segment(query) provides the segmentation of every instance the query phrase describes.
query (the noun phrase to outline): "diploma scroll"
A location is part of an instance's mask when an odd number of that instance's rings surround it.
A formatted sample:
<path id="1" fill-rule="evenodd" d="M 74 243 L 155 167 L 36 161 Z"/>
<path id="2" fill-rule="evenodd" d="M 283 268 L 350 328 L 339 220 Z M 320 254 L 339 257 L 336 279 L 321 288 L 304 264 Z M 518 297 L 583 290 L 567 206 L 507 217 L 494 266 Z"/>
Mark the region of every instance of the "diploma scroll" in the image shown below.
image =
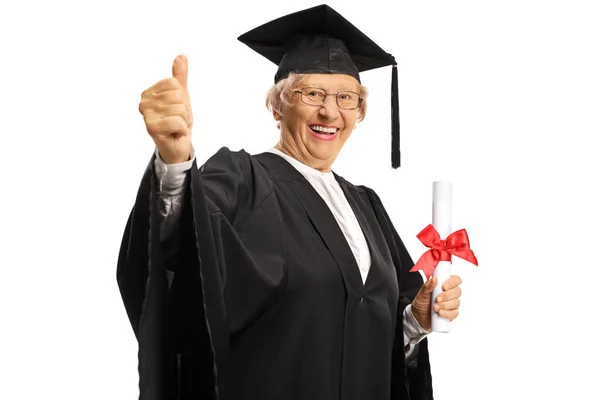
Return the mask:
<path id="1" fill-rule="evenodd" d="M 433 185 L 432 212 L 432 224 L 439 234 L 441 239 L 444 240 L 452 233 L 452 183 L 447 181 L 435 181 Z M 440 261 L 435 269 L 433 275 L 437 277 L 438 281 L 436 287 L 432 293 L 431 310 L 431 323 L 432 331 L 445 333 L 450 331 L 450 320 L 442 317 L 433 309 L 437 296 L 442 293 L 442 284 L 451 277 L 451 261 Z"/>

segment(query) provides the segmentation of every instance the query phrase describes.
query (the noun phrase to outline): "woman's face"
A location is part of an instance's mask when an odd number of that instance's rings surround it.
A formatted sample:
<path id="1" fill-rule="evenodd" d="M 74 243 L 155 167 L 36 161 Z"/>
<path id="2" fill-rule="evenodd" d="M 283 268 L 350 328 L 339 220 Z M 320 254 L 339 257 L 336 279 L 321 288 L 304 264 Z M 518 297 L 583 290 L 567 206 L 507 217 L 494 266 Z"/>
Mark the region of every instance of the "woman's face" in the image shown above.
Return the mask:
<path id="1" fill-rule="evenodd" d="M 335 96 L 328 96 L 325 103 L 321 106 L 308 105 L 302 102 L 300 93 L 293 92 L 290 99 L 293 105 L 285 109 L 283 117 L 275 113 L 275 119 L 280 122 L 281 130 L 281 141 L 278 147 L 287 154 L 316 169 L 323 171 L 329 171 L 333 162 L 354 128 L 360 109 L 347 110 L 339 108 L 336 102 Z M 340 74 L 310 74 L 302 81 L 302 85 L 298 90 L 309 87 L 322 89 L 328 94 L 334 94 L 343 91 L 350 91 L 360 93 L 360 83 L 352 76 Z M 330 133 L 333 128 L 336 133 Z"/>

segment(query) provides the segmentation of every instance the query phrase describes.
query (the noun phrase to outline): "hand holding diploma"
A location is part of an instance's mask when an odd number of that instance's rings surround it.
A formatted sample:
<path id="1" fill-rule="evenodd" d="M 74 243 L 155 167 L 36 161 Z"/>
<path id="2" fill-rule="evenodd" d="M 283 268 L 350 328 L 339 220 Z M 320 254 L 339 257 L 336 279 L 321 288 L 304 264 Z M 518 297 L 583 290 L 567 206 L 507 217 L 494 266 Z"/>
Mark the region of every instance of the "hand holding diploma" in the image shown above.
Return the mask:
<path id="1" fill-rule="evenodd" d="M 459 285 L 463 282 L 458 275 L 453 275 L 442 284 L 442 293 L 436 297 L 433 309 L 441 317 L 451 321 L 457 318 L 459 313 L 461 290 Z M 412 303 L 412 312 L 420 326 L 429 332 L 432 332 L 431 324 L 432 294 L 438 283 L 438 277 L 432 276 L 421 288 Z"/>

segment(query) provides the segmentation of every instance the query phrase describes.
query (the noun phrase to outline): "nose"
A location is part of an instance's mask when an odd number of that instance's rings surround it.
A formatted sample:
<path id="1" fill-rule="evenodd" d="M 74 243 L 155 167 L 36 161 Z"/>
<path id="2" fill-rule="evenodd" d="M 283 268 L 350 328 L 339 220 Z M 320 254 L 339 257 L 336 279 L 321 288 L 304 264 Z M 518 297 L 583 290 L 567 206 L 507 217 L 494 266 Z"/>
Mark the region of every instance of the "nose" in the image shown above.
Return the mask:
<path id="1" fill-rule="evenodd" d="M 339 110 L 338 106 L 336 102 L 335 94 L 326 96 L 324 104 L 319 108 L 319 114 L 325 118 L 332 120 L 336 119 L 339 115 Z M 332 95 L 332 98 L 328 97 Z"/>

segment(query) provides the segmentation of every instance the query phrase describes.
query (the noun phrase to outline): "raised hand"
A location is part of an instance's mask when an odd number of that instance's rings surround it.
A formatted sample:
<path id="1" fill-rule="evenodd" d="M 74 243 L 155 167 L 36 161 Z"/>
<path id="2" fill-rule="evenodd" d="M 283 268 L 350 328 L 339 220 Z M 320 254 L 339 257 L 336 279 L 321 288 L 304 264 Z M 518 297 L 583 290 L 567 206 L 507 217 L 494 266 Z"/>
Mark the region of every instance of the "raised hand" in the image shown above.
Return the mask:
<path id="1" fill-rule="evenodd" d="M 188 60 L 183 54 L 174 59 L 172 70 L 172 77 L 160 81 L 144 91 L 139 106 L 139 111 L 143 115 L 147 131 L 154 141 L 164 162 L 168 164 L 175 164 L 188 161 L 191 151 L 191 133 L 193 122 L 193 118 L 188 87 Z"/>

